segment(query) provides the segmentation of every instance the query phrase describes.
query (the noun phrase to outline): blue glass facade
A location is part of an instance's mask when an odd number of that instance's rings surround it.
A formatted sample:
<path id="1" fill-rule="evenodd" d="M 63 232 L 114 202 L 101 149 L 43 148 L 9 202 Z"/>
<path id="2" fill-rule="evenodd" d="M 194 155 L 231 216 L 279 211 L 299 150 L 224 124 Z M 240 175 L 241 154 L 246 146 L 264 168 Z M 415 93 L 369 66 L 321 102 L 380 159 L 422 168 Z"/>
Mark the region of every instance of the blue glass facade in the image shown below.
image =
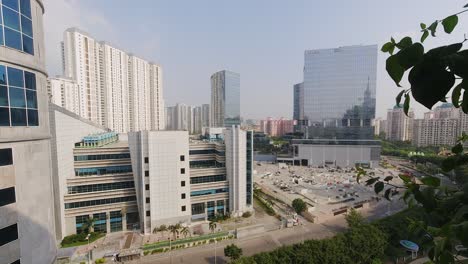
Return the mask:
<path id="1" fill-rule="evenodd" d="M 36 85 L 36 78 L 35 74 L 30 72 L 11 67 L 0 65 L 0 126 L 38 126 L 39 124 Z"/>
<path id="2" fill-rule="evenodd" d="M 33 30 L 31 11 L 31 5 L 30 0 L 2 0 L 1 5 L 0 14 L 1 18 L 0 23 L 0 45 L 15 49 L 29 54 L 34 55 Z"/>
<path id="3" fill-rule="evenodd" d="M 229 191 L 229 189 L 227 188 L 221 188 L 217 189 L 212 189 L 196 191 L 192 191 L 191 193 L 191 197 L 202 196 L 207 195 L 211 195 L 221 193 L 225 193 Z"/>
<path id="4" fill-rule="evenodd" d="M 340 139 L 373 139 L 373 129 L 370 122 L 375 116 L 376 73 L 377 63 L 377 45 L 369 46 L 352 46 L 333 49 L 313 50 L 305 50 L 304 79 L 304 119 L 309 120 L 309 138 Z"/>
<path id="5" fill-rule="evenodd" d="M 81 168 L 75 169 L 75 176 L 89 176 L 104 175 L 108 174 L 127 173 L 132 172 L 132 166 L 130 165 L 126 165 L 122 166 L 109 166 L 105 167 L 85 168 Z"/>

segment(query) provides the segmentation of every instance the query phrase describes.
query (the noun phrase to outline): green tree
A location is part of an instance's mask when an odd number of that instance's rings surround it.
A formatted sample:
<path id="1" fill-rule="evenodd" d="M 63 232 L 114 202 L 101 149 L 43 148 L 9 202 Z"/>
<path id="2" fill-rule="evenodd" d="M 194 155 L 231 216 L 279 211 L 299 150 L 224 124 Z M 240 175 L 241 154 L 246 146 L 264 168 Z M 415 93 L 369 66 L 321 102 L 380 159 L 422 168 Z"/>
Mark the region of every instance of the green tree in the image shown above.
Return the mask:
<path id="1" fill-rule="evenodd" d="M 168 230 L 167 226 L 163 224 L 164 225 L 161 225 L 158 229 L 158 231 L 162 232 L 162 233 L 164 237 L 164 232 L 168 231 Z"/>
<path id="2" fill-rule="evenodd" d="M 94 227 L 96 220 L 96 219 L 90 217 L 86 219 L 85 224 L 84 222 L 81 228 L 82 232 L 87 233 L 95 232 L 94 231 Z"/>
<path id="3" fill-rule="evenodd" d="M 235 260 L 239 259 L 242 255 L 242 249 L 235 245 L 236 244 L 230 244 L 232 245 L 227 245 L 224 249 L 224 254 L 225 256 L 230 258 L 231 260 Z"/>
<path id="4" fill-rule="evenodd" d="M 302 200 L 303 199 L 297 198 L 292 201 L 292 206 L 296 212 L 297 213 L 299 214 L 303 212 L 307 209 L 307 204 Z"/>
<path id="5" fill-rule="evenodd" d="M 357 227 L 358 227 L 364 224 L 365 222 L 363 217 L 358 211 L 353 208 L 351 208 L 351 209 L 345 216 L 346 221 L 348 225 L 350 228 Z"/>
<path id="6" fill-rule="evenodd" d="M 183 236 L 184 234 L 184 238 L 186 238 L 188 234 L 189 235 L 190 234 L 190 230 L 186 227 L 183 227 L 180 232 Z"/>
<path id="7" fill-rule="evenodd" d="M 377 259 L 381 259 L 384 255 L 385 249 L 387 245 L 387 235 L 380 230 L 376 227 L 370 224 L 360 224 L 360 225 L 351 227 L 348 232 L 345 233 L 344 237 L 347 245 L 349 245 L 347 255 L 353 260 L 357 263 L 372 263 L 373 260 Z"/>
<path id="8" fill-rule="evenodd" d="M 179 229 L 177 225 L 170 225 L 169 227 L 168 225 L 168 230 L 173 234 L 174 240 L 176 240 L 179 233 Z"/>

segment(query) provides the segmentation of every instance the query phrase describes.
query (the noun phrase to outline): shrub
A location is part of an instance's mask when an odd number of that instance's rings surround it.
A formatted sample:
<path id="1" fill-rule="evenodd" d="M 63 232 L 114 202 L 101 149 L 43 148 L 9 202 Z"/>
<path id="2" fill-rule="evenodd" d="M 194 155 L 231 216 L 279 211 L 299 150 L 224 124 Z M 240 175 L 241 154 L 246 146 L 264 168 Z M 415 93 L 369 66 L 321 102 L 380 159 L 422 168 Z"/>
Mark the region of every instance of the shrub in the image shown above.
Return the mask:
<path id="1" fill-rule="evenodd" d="M 242 215 L 242 217 L 247 218 L 251 216 L 252 215 L 250 211 L 246 211 L 248 212 L 244 212 Z"/>
<path id="2" fill-rule="evenodd" d="M 151 251 L 144 251 L 144 256 L 147 256 L 150 252 Z M 85 264 L 85 262 L 81 262 L 83 263 L 79 263 L 81 264 Z"/>
<path id="3" fill-rule="evenodd" d="M 101 264 L 106 262 L 107 261 L 103 258 L 99 258 L 101 259 L 96 259 L 95 262 L 97 264 Z"/>
<path id="4" fill-rule="evenodd" d="M 296 213 L 300 214 L 301 213 L 307 209 L 307 205 L 302 199 L 298 198 L 297 198 L 292 201 L 292 206 L 296 212 Z"/>
<path id="5" fill-rule="evenodd" d="M 62 246 L 64 246 L 75 243 L 87 241 L 86 238 L 88 234 L 83 232 L 82 233 L 70 235 L 65 237 L 64 238 L 61 243 Z M 90 234 L 90 241 L 94 241 L 95 240 L 103 234 L 99 232 L 93 232 L 91 233 Z"/>

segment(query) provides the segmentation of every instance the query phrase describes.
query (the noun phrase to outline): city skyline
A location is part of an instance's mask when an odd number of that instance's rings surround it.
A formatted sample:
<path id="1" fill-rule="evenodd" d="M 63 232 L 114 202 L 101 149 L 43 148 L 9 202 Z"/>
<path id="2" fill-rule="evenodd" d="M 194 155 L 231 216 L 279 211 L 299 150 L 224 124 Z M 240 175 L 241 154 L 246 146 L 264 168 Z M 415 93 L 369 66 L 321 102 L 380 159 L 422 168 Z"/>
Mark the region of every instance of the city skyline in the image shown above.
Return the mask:
<path id="1" fill-rule="evenodd" d="M 419 39 L 419 23 L 433 20 L 456 11 L 465 4 L 462 0 L 449 7 L 438 1 L 416 1 L 409 3 L 397 1 L 394 6 L 386 8 L 384 13 L 379 4 L 371 1 L 343 2 L 338 5 L 327 3 L 313 4 L 305 1 L 285 6 L 276 2 L 266 5 L 255 3 L 246 8 L 246 2 L 239 2 L 232 10 L 205 2 L 195 3 L 176 1 L 171 3 L 142 1 L 129 13 L 122 5 L 116 4 L 109 7 L 106 1 L 96 3 L 92 1 L 66 1 L 48 0 L 49 10 L 45 14 L 47 68 L 51 77 L 60 73 L 60 63 L 59 42 L 65 29 L 72 26 L 77 26 L 97 37 L 160 64 L 165 70 L 164 81 L 166 105 L 173 105 L 178 102 L 194 105 L 205 103 L 210 94 L 210 74 L 226 68 L 241 74 L 243 91 L 250 91 L 241 95 L 242 118 L 262 119 L 269 116 L 290 118 L 292 114 L 293 95 L 291 87 L 302 80 L 303 52 L 309 49 L 328 48 L 361 44 L 383 44 L 392 36 L 398 39 L 406 34 Z M 385 55 L 379 52 L 378 57 L 377 100 L 377 117 L 385 117 L 387 109 L 392 108 L 398 90 L 385 72 Z M 437 32 L 444 38 L 432 38 L 427 41 L 428 48 L 458 40 L 466 28 L 466 17 L 460 17 L 459 26 L 452 36 Z M 272 100 L 256 100 L 267 93 L 281 99 L 279 106 Z M 415 116 L 423 116 L 424 108 L 414 102 Z M 336 21 L 323 16 L 330 11 L 343 17 Z M 236 10 L 250 10 L 243 13 L 243 21 L 237 21 Z M 344 28 L 340 25 L 345 20 L 353 26 Z M 327 27 L 311 27 L 326 21 Z M 124 21 L 136 20 L 132 27 Z M 404 19 L 394 21 L 395 15 Z M 418 10 L 424 3 L 424 12 Z M 219 30 L 221 25 L 226 26 L 223 31 Z M 168 13 L 179 14 L 167 17 Z M 280 68 L 282 74 L 275 74 Z M 175 12 L 182 6 L 181 12 Z M 400 8 L 403 3 L 406 9 Z"/>

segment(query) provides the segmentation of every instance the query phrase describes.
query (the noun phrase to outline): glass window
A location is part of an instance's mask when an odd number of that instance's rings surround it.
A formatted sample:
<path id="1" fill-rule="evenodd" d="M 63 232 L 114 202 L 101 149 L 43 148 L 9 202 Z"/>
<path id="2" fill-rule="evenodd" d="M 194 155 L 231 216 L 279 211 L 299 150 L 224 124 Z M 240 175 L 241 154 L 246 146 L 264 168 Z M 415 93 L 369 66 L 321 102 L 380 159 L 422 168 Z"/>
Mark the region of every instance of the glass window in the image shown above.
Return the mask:
<path id="1" fill-rule="evenodd" d="M 18 239 L 18 231 L 17 224 L 14 224 L 1 229 L 0 230 L 0 247 L 6 244 Z"/>
<path id="2" fill-rule="evenodd" d="M 10 126 L 9 109 L 7 108 L 0 107 L 0 126 Z"/>
<path id="3" fill-rule="evenodd" d="M 6 85 L 7 84 L 6 73 L 6 67 L 2 65 L 0 65 L 0 84 Z"/>
<path id="4" fill-rule="evenodd" d="M 26 107 L 25 98 L 24 89 L 10 87 L 9 90 L 10 106 L 13 107 L 20 107 L 24 108 Z"/>
<path id="5" fill-rule="evenodd" d="M 3 0 L 3 5 L 7 6 L 19 12 L 19 7 L 18 0 Z"/>
<path id="6" fill-rule="evenodd" d="M 38 111 L 36 110 L 28 110 L 28 126 L 38 126 L 39 124 Z"/>
<path id="7" fill-rule="evenodd" d="M 29 54 L 34 55 L 34 49 L 33 42 L 32 38 L 29 37 L 23 34 L 23 51 Z"/>
<path id="8" fill-rule="evenodd" d="M 2 45 L 4 45 L 3 32 L 3 27 L 0 25 L 0 45 L 4 46 Z M 0 13 L 0 18 L 1 18 L 1 14 Z M 0 20 L 0 24 L 1 24 L 1 19 Z"/>
<path id="9" fill-rule="evenodd" d="M 20 0 L 20 10 L 21 14 L 22 14 L 30 18 L 31 18 L 31 9 L 30 0 Z"/>
<path id="10" fill-rule="evenodd" d="M 26 109 L 22 109 L 12 108 L 10 109 L 11 113 L 11 125 L 14 126 L 25 126 L 27 125 L 26 118 Z"/>
<path id="11" fill-rule="evenodd" d="M 36 83 L 35 74 L 26 71 L 24 72 L 25 82 L 25 87 L 29 89 L 36 90 Z"/>
<path id="12" fill-rule="evenodd" d="M 15 189 L 14 187 L 8 187 L 10 188 L 0 189 L 0 207 L 3 206 L 14 203 L 16 202 Z"/>
<path id="13" fill-rule="evenodd" d="M 11 86 L 24 87 L 23 72 L 24 71 L 14 68 L 8 67 L 8 84 Z"/>
<path id="14" fill-rule="evenodd" d="M 19 50 L 22 50 L 21 38 L 21 34 L 20 33 L 10 29 L 6 28 L 4 28 L 5 36 L 5 45 L 12 48 Z"/>
<path id="15" fill-rule="evenodd" d="M 27 106 L 28 108 L 32 108 L 37 109 L 37 103 L 36 92 L 34 91 L 26 90 Z"/>
<path id="16" fill-rule="evenodd" d="M 27 35 L 31 37 L 33 37 L 33 33 L 32 22 L 30 19 L 25 17 L 26 16 L 21 16 L 21 25 L 22 33 Z"/>
<path id="17" fill-rule="evenodd" d="M 5 86 L 0 85 L 0 106 L 8 106 L 6 107 L 10 106 L 8 104 L 8 96 L 7 87 Z"/>
<path id="18" fill-rule="evenodd" d="M 6 148 L 8 149 L 0 149 L 0 166 L 4 166 L 11 165 L 13 164 L 12 149 L 10 148 Z"/>
<path id="19" fill-rule="evenodd" d="M 14 29 L 18 31 L 20 31 L 20 14 L 8 8 L 3 7 L 3 12 L 4 26 L 6 26 L 12 29 Z"/>

